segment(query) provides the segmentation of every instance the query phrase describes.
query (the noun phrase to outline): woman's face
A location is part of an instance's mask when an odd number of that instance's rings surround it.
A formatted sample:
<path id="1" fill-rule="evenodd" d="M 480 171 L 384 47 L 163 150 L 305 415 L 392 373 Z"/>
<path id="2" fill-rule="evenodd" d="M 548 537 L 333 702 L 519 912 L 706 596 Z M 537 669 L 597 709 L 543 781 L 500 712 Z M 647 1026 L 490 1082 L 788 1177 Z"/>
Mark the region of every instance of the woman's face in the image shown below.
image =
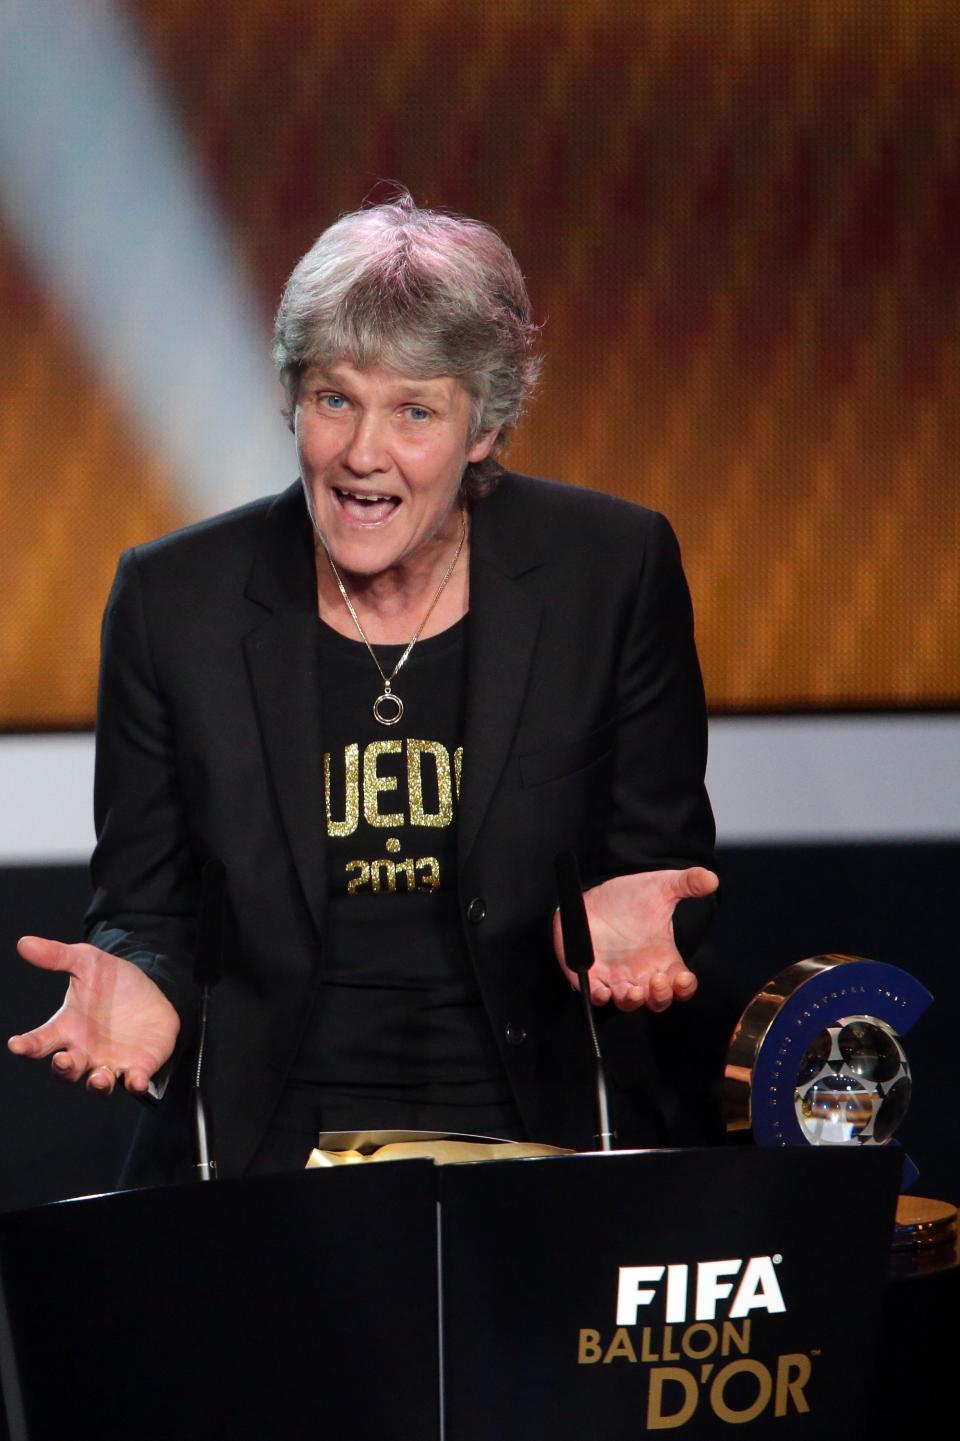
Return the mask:
<path id="1" fill-rule="evenodd" d="M 435 564 L 437 551 L 460 533 L 456 502 L 464 467 L 489 455 L 496 436 L 495 430 L 468 445 L 471 406 L 468 392 L 458 380 L 448 376 L 419 380 L 379 366 L 360 370 L 344 359 L 328 367 L 311 367 L 301 378 L 295 411 L 294 426 L 301 473 L 314 524 L 339 570 L 362 577 Z"/>

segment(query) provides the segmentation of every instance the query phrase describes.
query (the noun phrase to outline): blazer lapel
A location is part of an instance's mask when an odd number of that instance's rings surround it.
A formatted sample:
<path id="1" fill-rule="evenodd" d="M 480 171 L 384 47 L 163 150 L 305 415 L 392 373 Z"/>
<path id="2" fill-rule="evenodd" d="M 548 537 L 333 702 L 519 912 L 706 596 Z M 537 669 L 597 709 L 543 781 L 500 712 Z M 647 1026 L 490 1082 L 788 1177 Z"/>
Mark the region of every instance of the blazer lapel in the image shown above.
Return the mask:
<path id="1" fill-rule="evenodd" d="M 325 904 L 325 805 L 322 764 L 322 702 L 316 604 L 316 584 L 312 535 L 299 484 L 278 497 L 265 519 L 262 539 L 245 594 L 268 611 L 267 618 L 244 637 L 244 648 L 266 757 L 284 830 L 310 914 L 318 931 L 322 934 Z"/>
<path id="2" fill-rule="evenodd" d="M 515 525 L 498 526 L 498 493 L 477 504 L 472 520 L 470 594 L 468 622 L 468 672 L 464 743 L 464 768 L 458 826 L 459 863 L 462 868 L 473 847 L 507 759 L 523 705 L 541 614 L 541 603 L 526 581 L 527 574 L 541 566 L 540 555 L 527 534 Z"/>

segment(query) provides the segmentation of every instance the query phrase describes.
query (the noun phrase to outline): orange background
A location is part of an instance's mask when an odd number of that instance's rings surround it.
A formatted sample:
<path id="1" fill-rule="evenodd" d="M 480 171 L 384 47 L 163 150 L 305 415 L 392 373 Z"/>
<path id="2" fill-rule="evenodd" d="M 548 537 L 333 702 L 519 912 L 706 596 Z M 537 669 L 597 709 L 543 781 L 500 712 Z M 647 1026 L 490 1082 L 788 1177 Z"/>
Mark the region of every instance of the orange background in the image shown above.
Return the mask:
<path id="1" fill-rule="evenodd" d="M 545 381 L 509 453 L 514 466 L 619 493 L 666 511 L 679 532 L 694 595 L 707 688 L 714 710 L 960 706 L 960 413 L 957 402 L 960 302 L 960 13 L 956 1 L 589 0 L 402 0 L 126 0 L 125 7 L 225 219 L 259 301 L 264 341 L 284 276 L 322 228 L 388 177 L 405 182 L 420 202 L 458 209 L 495 223 L 519 255 L 544 330 Z M 9 239 L 0 241 L 0 550 L 5 602 L 0 613 L 0 726 L 87 725 L 92 719 L 100 612 L 120 548 L 181 522 L 171 479 L 95 372 L 35 266 Z M 263 492 L 281 489 L 293 475 L 263 476 Z"/>

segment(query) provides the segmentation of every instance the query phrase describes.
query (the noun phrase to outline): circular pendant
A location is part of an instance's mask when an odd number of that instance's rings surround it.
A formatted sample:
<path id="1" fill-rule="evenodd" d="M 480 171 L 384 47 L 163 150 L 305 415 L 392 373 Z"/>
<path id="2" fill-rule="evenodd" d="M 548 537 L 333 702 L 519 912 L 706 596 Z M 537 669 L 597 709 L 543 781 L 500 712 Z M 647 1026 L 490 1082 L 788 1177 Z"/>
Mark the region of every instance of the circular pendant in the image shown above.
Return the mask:
<path id="1" fill-rule="evenodd" d="M 377 697 L 372 707 L 373 716 L 381 725 L 391 726 L 399 722 L 402 717 L 404 708 L 401 699 L 391 691 L 386 691 Z"/>

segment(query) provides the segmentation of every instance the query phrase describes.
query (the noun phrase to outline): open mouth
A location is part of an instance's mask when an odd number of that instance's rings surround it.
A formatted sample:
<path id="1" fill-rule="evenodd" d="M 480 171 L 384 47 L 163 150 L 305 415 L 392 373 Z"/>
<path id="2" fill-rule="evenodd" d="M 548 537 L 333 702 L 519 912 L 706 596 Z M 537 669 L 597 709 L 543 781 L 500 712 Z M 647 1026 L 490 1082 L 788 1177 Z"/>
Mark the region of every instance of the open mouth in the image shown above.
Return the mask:
<path id="1" fill-rule="evenodd" d="M 354 491 L 336 487 L 334 494 L 341 509 L 350 520 L 369 525 L 382 523 L 396 510 L 400 503 L 397 497 L 383 494 Z"/>

